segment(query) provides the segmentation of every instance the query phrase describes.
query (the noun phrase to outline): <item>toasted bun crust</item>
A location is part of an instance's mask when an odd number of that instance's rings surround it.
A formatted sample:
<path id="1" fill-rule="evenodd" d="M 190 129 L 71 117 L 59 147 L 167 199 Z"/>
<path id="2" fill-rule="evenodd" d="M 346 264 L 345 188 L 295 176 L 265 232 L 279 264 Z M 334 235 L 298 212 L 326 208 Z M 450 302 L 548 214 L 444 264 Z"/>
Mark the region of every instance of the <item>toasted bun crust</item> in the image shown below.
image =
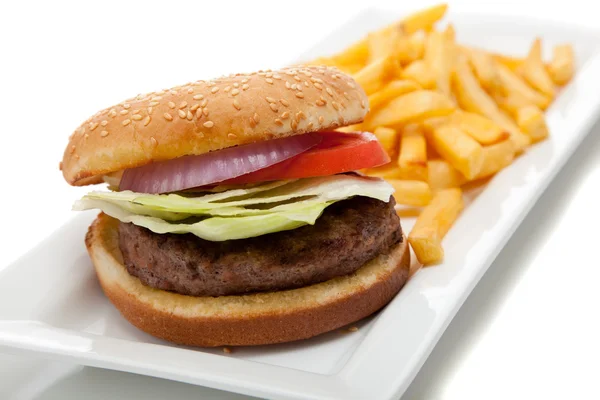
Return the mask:
<path id="1" fill-rule="evenodd" d="M 368 100 L 363 90 L 351 77 L 332 67 L 308 66 L 245 74 L 238 74 L 207 81 L 197 81 L 165 90 L 141 95 L 100 111 L 75 130 L 64 152 L 61 168 L 65 179 L 69 184 L 79 186 L 101 182 L 103 175 L 154 162 L 190 155 L 197 155 L 229 147 L 275 138 L 340 127 L 362 121 L 368 110 Z"/>
<path id="2" fill-rule="evenodd" d="M 100 282 L 105 294 L 128 321 L 141 330 L 159 338 L 179 344 L 199 347 L 259 345 L 287 342 L 309 338 L 339 328 L 368 316 L 382 308 L 396 295 L 406 282 L 409 272 L 410 256 L 405 239 L 388 254 L 378 256 L 351 275 L 335 278 L 325 282 L 297 289 L 275 292 L 233 296 L 211 297 L 191 297 L 151 288 L 143 285 L 138 279 L 128 274 L 122 262 L 122 256 L 118 246 L 118 221 L 101 213 L 90 227 L 86 237 L 86 244 Z"/>

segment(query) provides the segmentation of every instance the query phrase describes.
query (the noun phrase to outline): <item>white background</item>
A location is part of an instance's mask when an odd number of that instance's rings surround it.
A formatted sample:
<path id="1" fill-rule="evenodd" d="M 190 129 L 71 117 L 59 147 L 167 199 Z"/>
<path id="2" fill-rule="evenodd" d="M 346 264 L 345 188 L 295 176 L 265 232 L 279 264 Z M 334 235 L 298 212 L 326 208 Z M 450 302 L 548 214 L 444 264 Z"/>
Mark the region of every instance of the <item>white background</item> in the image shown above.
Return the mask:
<path id="1" fill-rule="evenodd" d="M 71 203 L 88 189 L 68 187 L 57 168 L 69 135 L 85 119 L 99 109 L 137 93 L 231 72 L 285 65 L 367 5 L 364 1 L 329 2 L 321 1 L 288 2 L 283 0 L 270 2 L 110 2 L 23 2 L 0 5 L 0 104 L 2 127 L 0 146 L 1 194 L 0 269 L 49 235 L 72 216 Z M 596 255 L 600 218 L 597 196 L 600 179 L 600 126 L 593 131 L 528 216 L 457 315 L 404 398 L 478 399 L 483 398 L 600 398 L 600 389 L 596 384 L 600 354 L 598 312 L 600 301 L 600 262 Z M 151 398 L 239 398 L 234 395 L 163 380 L 0 354 L 0 399 Z M 508 11 L 559 21 L 569 21 L 593 27 L 598 13 L 582 1 L 557 2 L 521 0 L 496 2 L 474 1 L 449 2 L 453 11 L 503 13 Z M 410 10 L 418 9 L 431 2 L 384 1 L 371 3 Z"/>

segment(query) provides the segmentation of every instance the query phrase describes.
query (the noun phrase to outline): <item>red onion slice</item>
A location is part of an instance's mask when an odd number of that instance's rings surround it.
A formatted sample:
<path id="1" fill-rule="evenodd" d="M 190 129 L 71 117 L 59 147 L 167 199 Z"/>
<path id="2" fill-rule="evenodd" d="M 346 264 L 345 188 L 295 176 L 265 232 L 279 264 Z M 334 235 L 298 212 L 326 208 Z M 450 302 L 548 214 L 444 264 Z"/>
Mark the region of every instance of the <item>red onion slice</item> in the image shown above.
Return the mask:
<path id="1" fill-rule="evenodd" d="M 319 134 L 309 133 L 284 138 L 265 141 L 228 148 L 200 155 L 182 157 L 125 170 L 119 185 L 120 190 L 129 190 L 141 193 L 167 193 L 217 183 L 247 174 L 273 165 L 295 156 L 317 145 L 323 139 Z"/>

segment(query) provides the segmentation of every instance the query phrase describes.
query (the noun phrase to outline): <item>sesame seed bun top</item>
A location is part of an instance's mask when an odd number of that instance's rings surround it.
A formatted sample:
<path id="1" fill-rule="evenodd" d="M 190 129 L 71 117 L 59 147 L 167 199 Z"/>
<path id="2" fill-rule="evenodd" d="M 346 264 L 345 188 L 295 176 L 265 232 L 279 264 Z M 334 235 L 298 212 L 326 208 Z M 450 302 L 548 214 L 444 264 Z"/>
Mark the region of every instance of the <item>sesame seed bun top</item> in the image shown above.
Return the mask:
<path id="1" fill-rule="evenodd" d="M 197 155 L 238 145 L 314 131 L 324 130 L 361 122 L 368 111 L 368 100 L 363 90 L 351 77 L 332 67 L 312 66 L 301 66 L 273 71 L 263 71 L 247 74 L 237 74 L 206 81 L 198 81 L 168 89 L 141 95 L 100 111 L 83 123 L 71 136 L 60 164 L 65 180 L 71 185 L 80 186 L 102 182 L 102 176 L 150 163 L 190 155 Z"/>

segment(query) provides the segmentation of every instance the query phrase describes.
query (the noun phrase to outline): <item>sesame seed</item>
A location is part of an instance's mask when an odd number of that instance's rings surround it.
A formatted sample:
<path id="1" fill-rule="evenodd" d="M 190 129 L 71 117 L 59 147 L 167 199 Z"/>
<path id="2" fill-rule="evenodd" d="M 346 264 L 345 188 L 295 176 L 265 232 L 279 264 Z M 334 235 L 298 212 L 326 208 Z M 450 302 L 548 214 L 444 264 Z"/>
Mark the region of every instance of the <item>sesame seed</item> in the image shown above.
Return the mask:
<path id="1" fill-rule="evenodd" d="M 231 139 L 236 139 L 237 137 L 236 135 L 232 133 L 228 133 L 228 138 Z"/>
<path id="2" fill-rule="evenodd" d="M 108 122 L 107 120 L 104 120 L 99 124 L 104 127 L 105 126 L 109 123 Z"/>
<path id="3" fill-rule="evenodd" d="M 226 86 L 224 89 L 225 92 L 229 92 L 231 88 L 230 86 Z"/>
<path id="4" fill-rule="evenodd" d="M 140 113 L 140 110 L 138 109 L 134 110 L 133 109 L 132 114 L 134 114 L 135 115 Z"/>
<path id="5" fill-rule="evenodd" d="M 180 118 L 185 119 L 186 117 L 186 113 L 185 111 L 180 109 L 179 111 L 178 109 L 178 114 Z"/>
<path id="6" fill-rule="evenodd" d="M 241 83 L 244 84 L 246 84 L 249 80 L 247 78 L 243 78 L 245 79 L 242 79 Z"/>
<path id="7" fill-rule="evenodd" d="M 197 119 L 200 119 L 201 118 L 203 114 L 202 115 L 202 110 L 203 109 L 199 108 L 197 109 L 195 114 Z"/>
<path id="8" fill-rule="evenodd" d="M 304 83 L 305 87 L 309 87 L 309 85 L 308 81 L 306 81 L 302 82 Z"/>
<path id="9" fill-rule="evenodd" d="M 290 83 L 288 82 L 290 81 L 285 81 L 285 84 L 286 88 L 290 89 L 291 87 Z"/>
<path id="10" fill-rule="evenodd" d="M 283 112 L 281 115 L 281 119 L 285 119 L 289 118 L 289 112 L 287 111 Z"/>
<path id="11" fill-rule="evenodd" d="M 296 130 L 298 126 L 297 122 L 295 120 L 291 120 L 291 126 L 293 130 Z"/>
<path id="12" fill-rule="evenodd" d="M 314 124 L 312 123 L 314 122 L 309 122 L 307 126 L 308 129 L 312 129 Z"/>
<path id="13" fill-rule="evenodd" d="M 204 116 L 208 116 L 209 112 L 207 108 L 206 107 L 202 109 L 202 112 Z"/>
<path id="14" fill-rule="evenodd" d="M 334 74 L 333 77 L 334 79 L 338 79 L 342 77 L 338 74 Z"/>
<path id="15" fill-rule="evenodd" d="M 273 79 L 280 80 L 281 78 L 281 76 L 277 74 L 273 74 Z"/>
<path id="16" fill-rule="evenodd" d="M 306 119 L 306 116 L 303 111 L 299 111 L 296 115 L 296 118 L 299 119 Z"/>
<path id="17" fill-rule="evenodd" d="M 120 113 L 121 115 L 125 115 L 129 113 L 129 111 L 127 110 L 121 110 Z"/>
<path id="18" fill-rule="evenodd" d="M 148 114 L 148 117 L 147 115 L 143 122 L 143 125 L 146 126 L 150 123 L 151 119 L 151 118 Z"/>
<path id="19" fill-rule="evenodd" d="M 194 89 L 192 88 L 188 88 L 187 92 L 188 94 L 192 94 L 194 91 Z"/>
<path id="20" fill-rule="evenodd" d="M 198 95 L 194 95 L 193 98 L 195 100 L 201 100 L 205 97 L 201 94 L 196 94 Z"/>
<path id="21" fill-rule="evenodd" d="M 282 121 L 279 119 L 275 119 L 275 123 L 280 126 L 283 126 L 284 125 Z"/>
<path id="22" fill-rule="evenodd" d="M 271 103 L 275 103 L 277 101 L 273 98 L 268 96 L 265 98 L 267 102 Z"/>
<path id="23" fill-rule="evenodd" d="M 334 95 L 332 90 L 330 90 L 332 89 L 328 87 L 327 86 L 326 91 L 332 98 L 333 96 Z"/>
<path id="24" fill-rule="evenodd" d="M 292 90 L 296 90 L 297 88 L 297 84 L 292 84 L 291 87 Z"/>
<path id="25" fill-rule="evenodd" d="M 93 122 L 89 124 L 89 129 L 92 131 L 98 127 L 96 126 L 100 125 L 96 122 Z"/>
<path id="26" fill-rule="evenodd" d="M 324 118 L 323 116 L 319 116 L 318 120 L 320 124 L 323 124 L 324 122 Z"/>
<path id="27" fill-rule="evenodd" d="M 254 128 L 256 125 L 257 124 L 253 118 L 251 118 L 253 117 L 249 118 L 249 123 L 252 128 Z"/>
<path id="28" fill-rule="evenodd" d="M 355 85 L 351 82 L 347 82 L 347 84 L 350 88 L 354 89 L 355 87 Z"/>
<path id="29" fill-rule="evenodd" d="M 235 95 L 239 94 L 239 89 L 235 88 L 232 90 L 231 91 L 231 95 L 233 96 L 237 96 Z"/>
<path id="30" fill-rule="evenodd" d="M 278 112 L 278 106 L 274 103 L 270 103 L 270 108 L 273 110 L 271 111 Z"/>
<path id="31" fill-rule="evenodd" d="M 193 118 L 193 115 L 191 111 L 188 110 L 186 116 L 186 117 L 190 122 Z"/>
<path id="32" fill-rule="evenodd" d="M 313 86 L 320 90 L 322 90 L 323 87 L 322 86 L 320 83 L 314 83 Z"/>
<path id="33" fill-rule="evenodd" d="M 215 124 L 211 121 L 207 121 L 203 123 L 203 126 L 207 128 L 212 128 L 214 125 Z"/>
<path id="34" fill-rule="evenodd" d="M 339 104 L 337 102 L 333 101 L 331 102 L 333 103 L 331 103 L 333 107 L 336 111 L 339 110 Z"/>
<path id="35" fill-rule="evenodd" d="M 141 115 L 137 114 L 136 114 L 131 117 L 131 118 L 136 121 L 138 121 L 142 120 L 143 117 Z"/>
<path id="36" fill-rule="evenodd" d="M 242 86 L 242 90 L 244 90 L 244 91 L 248 89 L 249 87 L 249 85 L 247 84 L 243 84 Z"/>
<path id="37" fill-rule="evenodd" d="M 296 97 L 300 98 L 304 98 L 304 94 L 302 92 L 298 92 L 294 95 L 296 95 Z"/>
<path id="38" fill-rule="evenodd" d="M 160 104 L 160 102 L 156 101 L 151 101 L 149 104 L 149 106 L 154 107 L 152 106 L 156 106 Z"/>
<path id="39" fill-rule="evenodd" d="M 72 147 L 71 145 L 70 154 L 73 154 L 75 151 L 76 147 L 73 145 Z"/>
<path id="40" fill-rule="evenodd" d="M 200 103 L 200 107 L 205 107 L 207 104 L 208 100 L 206 99 L 205 99 Z"/>
<path id="41" fill-rule="evenodd" d="M 217 92 L 218 92 L 219 88 L 218 87 L 214 87 L 211 89 L 211 93 L 213 93 L 213 94 Z"/>
<path id="42" fill-rule="evenodd" d="M 298 75 L 294 75 L 294 79 L 299 82 L 301 81 L 301 79 Z"/>
<path id="43" fill-rule="evenodd" d="M 316 103 L 317 106 L 324 106 L 326 103 L 325 102 L 321 100 L 317 100 Z"/>
<path id="44" fill-rule="evenodd" d="M 365 106 L 365 101 L 363 100 L 361 100 L 361 108 L 363 108 L 364 110 Z"/>
<path id="45" fill-rule="evenodd" d="M 195 104 L 190 107 L 190 111 L 195 112 L 200 106 L 200 105 L 196 103 L 197 104 Z"/>
<path id="46" fill-rule="evenodd" d="M 235 109 L 236 108 L 237 110 L 241 110 L 241 107 L 238 100 L 236 99 L 234 99 L 232 103 Z"/>
<path id="47" fill-rule="evenodd" d="M 253 119 L 257 125 L 260 121 L 260 118 L 258 114 L 256 112 L 253 117 Z"/>
<path id="48" fill-rule="evenodd" d="M 187 107 L 188 103 L 185 101 L 184 100 L 181 104 L 180 102 L 179 109 L 183 109 L 183 108 Z"/>
<path id="49" fill-rule="evenodd" d="M 113 109 L 111 109 L 108 115 L 109 117 L 114 118 L 117 114 L 115 110 Z"/>
<path id="50" fill-rule="evenodd" d="M 129 119 L 124 119 L 126 120 L 122 121 L 122 125 L 125 126 L 129 125 L 131 122 L 131 120 Z"/>
<path id="51" fill-rule="evenodd" d="M 168 107 L 172 109 L 176 108 L 175 107 L 175 103 L 171 101 L 168 102 Z"/>
<path id="52" fill-rule="evenodd" d="M 125 109 L 129 109 L 131 106 L 131 105 L 127 103 L 123 105 L 124 110 Z"/>
<path id="53" fill-rule="evenodd" d="M 103 130 L 100 134 L 101 137 L 105 137 L 108 136 L 109 133 L 107 132 L 109 131 Z"/>
<path id="54" fill-rule="evenodd" d="M 156 96 L 150 99 L 153 101 L 158 101 L 162 100 L 162 97 L 160 96 Z"/>
<path id="55" fill-rule="evenodd" d="M 239 87 L 239 83 L 235 82 L 233 85 L 234 88 L 238 88 Z"/>
<path id="56" fill-rule="evenodd" d="M 270 72 L 265 75 L 267 79 L 268 78 L 270 78 L 274 75 L 272 74 L 274 73 Z"/>
<path id="57" fill-rule="evenodd" d="M 289 107 L 289 103 L 288 101 L 284 99 L 280 99 L 280 102 L 283 106 L 288 107 Z"/>
<path id="58" fill-rule="evenodd" d="M 172 90 L 171 89 L 170 94 L 175 95 L 179 94 L 178 93 L 176 90 Z"/>
<path id="59" fill-rule="evenodd" d="M 148 107 L 147 111 L 149 115 L 152 114 L 153 110 L 153 107 Z"/>
<path id="60" fill-rule="evenodd" d="M 267 83 L 272 84 L 274 83 L 273 79 L 269 78 L 266 78 L 265 80 Z"/>
<path id="61" fill-rule="evenodd" d="M 323 81 L 321 79 L 313 77 L 311 77 L 310 80 L 314 83 L 323 83 Z"/>
<path id="62" fill-rule="evenodd" d="M 163 115 L 166 120 L 168 121 L 172 121 L 173 119 L 172 115 L 168 113 L 164 113 Z"/>

